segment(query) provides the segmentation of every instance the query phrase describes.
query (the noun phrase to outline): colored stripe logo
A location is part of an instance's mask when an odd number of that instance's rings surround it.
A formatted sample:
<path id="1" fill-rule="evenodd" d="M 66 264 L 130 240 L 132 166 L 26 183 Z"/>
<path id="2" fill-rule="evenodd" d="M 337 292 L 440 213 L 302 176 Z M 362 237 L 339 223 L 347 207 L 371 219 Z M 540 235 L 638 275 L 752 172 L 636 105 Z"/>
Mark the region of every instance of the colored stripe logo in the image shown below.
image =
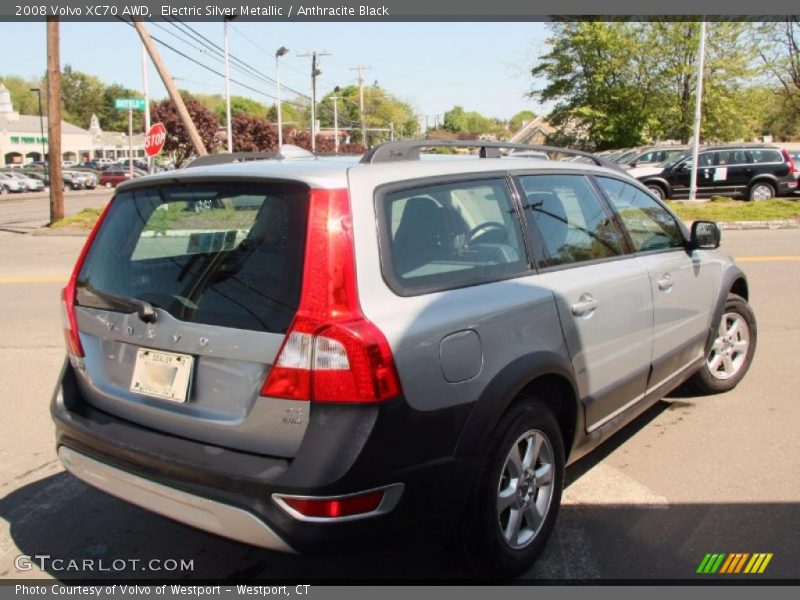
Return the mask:
<path id="1" fill-rule="evenodd" d="M 760 574 L 764 573 L 774 553 L 706 553 L 696 571 L 697 574 Z"/>

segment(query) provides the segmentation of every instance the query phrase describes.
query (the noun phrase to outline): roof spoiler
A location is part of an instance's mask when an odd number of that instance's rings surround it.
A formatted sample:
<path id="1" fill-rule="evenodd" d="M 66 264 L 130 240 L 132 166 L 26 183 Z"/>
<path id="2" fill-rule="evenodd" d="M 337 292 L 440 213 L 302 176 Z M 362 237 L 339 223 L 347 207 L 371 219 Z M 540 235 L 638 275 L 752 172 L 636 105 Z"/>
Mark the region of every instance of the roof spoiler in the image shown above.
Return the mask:
<path id="1" fill-rule="evenodd" d="M 314 154 L 298 146 L 285 144 L 281 147 L 279 152 L 242 152 L 211 154 L 200 156 L 191 161 L 185 168 L 190 168 L 217 165 L 229 163 L 257 161 L 264 160 L 282 160 L 300 158 L 315 158 Z"/>

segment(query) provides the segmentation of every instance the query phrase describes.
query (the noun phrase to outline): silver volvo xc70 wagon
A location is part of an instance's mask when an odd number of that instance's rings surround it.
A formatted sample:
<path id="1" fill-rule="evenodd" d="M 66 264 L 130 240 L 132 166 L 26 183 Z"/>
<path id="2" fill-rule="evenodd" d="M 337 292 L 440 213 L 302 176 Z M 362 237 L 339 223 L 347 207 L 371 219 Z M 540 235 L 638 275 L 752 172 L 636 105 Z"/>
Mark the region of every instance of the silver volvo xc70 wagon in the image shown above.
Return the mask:
<path id="1" fill-rule="evenodd" d="M 396 142 L 374 148 L 360 159 L 285 158 L 203 166 L 139 179 L 120 185 L 88 240 L 62 297 L 67 358 L 52 403 L 58 453 L 67 470 L 90 485 L 183 523 L 264 548 L 300 553 L 376 537 L 422 517 L 444 527 L 476 570 L 506 576 L 528 567 L 544 546 L 558 513 L 566 464 L 578 459 L 684 381 L 703 394 L 731 390 L 746 373 L 755 351 L 756 329 L 744 273 L 717 249 L 720 235 L 715 223 L 695 222 L 691 230 L 639 183 L 598 158 L 584 155 L 596 164 L 500 156 L 501 142 Z M 421 148 L 432 145 L 481 147 L 479 156 L 419 160 Z"/>

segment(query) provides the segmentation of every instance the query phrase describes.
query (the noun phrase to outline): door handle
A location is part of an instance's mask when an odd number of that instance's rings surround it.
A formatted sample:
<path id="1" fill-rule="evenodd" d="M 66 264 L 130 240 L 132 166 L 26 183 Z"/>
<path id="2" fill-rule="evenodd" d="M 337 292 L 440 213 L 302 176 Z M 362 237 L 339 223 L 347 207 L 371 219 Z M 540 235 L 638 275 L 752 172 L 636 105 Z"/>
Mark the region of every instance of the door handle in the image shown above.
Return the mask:
<path id="1" fill-rule="evenodd" d="M 662 278 L 658 280 L 657 284 L 660 291 L 668 292 L 673 286 L 674 282 L 668 272 L 662 276 Z"/>
<path id="2" fill-rule="evenodd" d="M 598 306 L 598 302 L 590 293 L 583 293 L 580 297 L 578 302 L 571 305 L 571 311 L 574 316 L 587 316 L 594 312 Z"/>

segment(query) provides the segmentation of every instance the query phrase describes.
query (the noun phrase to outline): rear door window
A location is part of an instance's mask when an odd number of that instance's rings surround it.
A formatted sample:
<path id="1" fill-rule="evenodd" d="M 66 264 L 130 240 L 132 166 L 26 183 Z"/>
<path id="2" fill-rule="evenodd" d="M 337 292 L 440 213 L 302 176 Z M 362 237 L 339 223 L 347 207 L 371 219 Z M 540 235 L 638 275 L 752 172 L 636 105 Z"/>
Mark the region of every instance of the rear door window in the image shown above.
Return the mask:
<path id="1" fill-rule="evenodd" d="M 507 278 L 527 270 L 527 257 L 518 217 L 510 196 L 506 180 L 502 178 L 425 186 L 379 195 L 378 209 L 382 238 L 382 264 L 385 278 L 394 291 L 402 295 L 411 295 Z"/>
<path id="2" fill-rule="evenodd" d="M 297 184 L 264 182 L 259 184 L 229 183 L 195 183 L 125 191 L 116 197 L 79 274 L 77 300 L 83 306 L 114 310 L 116 305 L 102 293 L 144 300 L 166 311 L 179 320 L 251 330 L 284 333 L 288 327 L 298 306 L 302 277 L 307 210 L 307 187 Z"/>
<path id="3" fill-rule="evenodd" d="M 752 149 L 750 152 L 753 158 L 753 162 L 758 163 L 783 163 L 783 158 L 780 152 L 774 149 Z"/>

